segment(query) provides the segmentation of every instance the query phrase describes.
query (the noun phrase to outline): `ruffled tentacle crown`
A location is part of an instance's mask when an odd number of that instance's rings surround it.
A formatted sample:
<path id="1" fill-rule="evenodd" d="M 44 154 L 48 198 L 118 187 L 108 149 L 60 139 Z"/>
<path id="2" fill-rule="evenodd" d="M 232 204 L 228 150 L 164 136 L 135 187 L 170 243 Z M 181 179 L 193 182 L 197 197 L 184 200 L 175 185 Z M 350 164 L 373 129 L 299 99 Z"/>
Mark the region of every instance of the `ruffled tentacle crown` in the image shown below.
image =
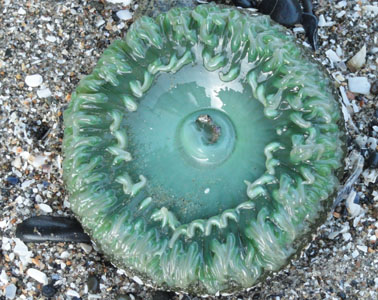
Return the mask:
<path id="1" fill-rule="evenodd" d="M 145 280 L 167 288 L 198 293 L 215 293 L 219 291 L 233 291 L 252 286 L 272 271 L 278 270 L 287 264 L 289 258 L 299 250 L 324 214 L 330 200 L 338 185 L 337 172 L 342 167 L 344 134 L 339 125 L 341 116 L 330 82 L 318 65 L 308 57 L 284 28 L 271 22 L 268 16 L 246 14 L 237 9 L 212 5 L 200 5 L 195 9 L 175 8 L 153 19 L 143 16 L 132 25 L 124 39 L 115 41 L 104 53 L 94 71 L 80 82 L 64 115 L 65 126 L 64 149 L 64 178 L 70 194 L 71 207 L 87 232 L 112 262 Z"/>

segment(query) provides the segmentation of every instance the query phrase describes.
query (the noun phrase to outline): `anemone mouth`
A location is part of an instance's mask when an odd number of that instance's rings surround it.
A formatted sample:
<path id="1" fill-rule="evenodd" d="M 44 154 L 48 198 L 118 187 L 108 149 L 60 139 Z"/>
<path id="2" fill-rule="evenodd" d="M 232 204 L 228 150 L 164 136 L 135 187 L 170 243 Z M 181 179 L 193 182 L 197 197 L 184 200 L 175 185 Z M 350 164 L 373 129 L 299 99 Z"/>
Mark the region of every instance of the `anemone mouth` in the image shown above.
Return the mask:
<path id="1" fill-rule="evenodd" d="M 234 291 L 252 286 L 270 272 L 282 268 L 291 256 L 301 248 L 302 242 L 325 213 L 325 209 L 338 184 L 336 174 L 342 165 L 342 130 L 337 126 L 341 116 L 328 79 L 317 64 L 309 59 L 281 26 L 271 23 L 269 17 L 244 14 L 237 9 L 212 5 L 201 5 L 194 10 L 176 8 L 153 19 L 143 16 L 131 26 L 124 40 L 115 41 L 104 53 L 93 73 L 80 82 L 65 113 L 64 162 L 64 178 L 70 194 L 71 207 L 85 229 L 102 250 L 115 264 L 156 283 L 174 290 L 183 290 L 196 293 L 215 293 L 219 291 Z"/>

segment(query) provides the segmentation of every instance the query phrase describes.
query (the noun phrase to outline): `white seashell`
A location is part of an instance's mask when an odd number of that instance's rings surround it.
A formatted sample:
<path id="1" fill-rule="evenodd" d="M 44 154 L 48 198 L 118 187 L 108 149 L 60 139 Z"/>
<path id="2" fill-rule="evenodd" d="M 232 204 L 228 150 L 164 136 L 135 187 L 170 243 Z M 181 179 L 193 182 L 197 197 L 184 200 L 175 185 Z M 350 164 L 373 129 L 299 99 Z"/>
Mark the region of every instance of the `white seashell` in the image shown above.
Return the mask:
<path id="1" fill-rule="evenodd" d="M 42 76 L 39 74 L 33 74 L 35 75 L 30 75 L 26 76 L 25 81 L 26 84 L 30 87 L 36 87 L 42 84 L 43 80 Z"/>
<path id="2" fill-rule="evenodd" d="M 347 63 L 347 65 L 352 72 L 355 72 L 362 68 L 365 64 L 366 62 L 366 45 L 364 45 Z"/>

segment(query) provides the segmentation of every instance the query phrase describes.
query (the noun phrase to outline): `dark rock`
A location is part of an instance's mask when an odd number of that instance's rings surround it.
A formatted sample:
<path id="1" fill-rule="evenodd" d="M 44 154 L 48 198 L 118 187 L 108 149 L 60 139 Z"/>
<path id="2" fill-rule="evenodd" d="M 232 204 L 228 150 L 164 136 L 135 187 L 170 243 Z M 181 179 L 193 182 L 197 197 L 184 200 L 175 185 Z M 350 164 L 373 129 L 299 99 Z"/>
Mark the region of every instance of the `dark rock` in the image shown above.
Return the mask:
<path id="1" fill-rule="evenodd" d="M 99 14 L 100 13 L 104 10 L 104 4 L 100 1 L 92 1 L 91 4 L 91 6 L 95 8 Z"/>
<path id="2" fill-rule="evenodd" d="M 6 49 L 5 53 L 5 57 L 10 57 L 12 54 L 12 52 L 10 48 Z"/>
<path id="3" fill-rule="evenodd" d="M 75 219 L 65 217 L 43 216 L 37 216 L 25 220 L 17 226 L 16 232 L 16 236 L 25 242 L 42 242 L 46 241 L 61 242 L 75 242 L 90 243 L 90 239 L 87 234 L 85 234 L 79 222 Z"/>
<path id="4" fill-rule="evenodd" d="M 95 294 L 99 292 L 99 282 L 98 278 L 94 275 L 90 275 L 87 280 L 88 291 L 93 294 Z"/>
<path id="5" fill-rule="evenodd" d="M 47 284 L 49 285 L 44 285 L 42 288 L 42 295 L 46 297 L 52 297 L 56 294 L 57 290 L 52 284 Z"/>
<path id="6" fill-rule="evenodd" d="M 46 137 L 48 133 L 50 128 L 49 127 L 47 123 L 43 122 L 32 132 L 34 136 L 37 140 L 42 140 Z"/>
<path id="7" fill-rule="evenodd" d="M 75 297 L 72 298 L 72 300 L 81 300 L 81 298 L 75 296 Z"/>
<path id="8" fill-rule="evenodd" d="M 116 300 L 131 300 L 131 297 L 128 295 L 118 295 L 116 298 Z"/>
<path id="9" fill-rule="evenodd" d="M 65 43 L 66 47 L 67 50 L 71 48 L 71 47 L 74 43 L 72 39 L 68 39 Z"/>
<path id="10" fill-rule="evenodd" d="M 369 157 L 367 161 L 367 166 L 370 168 L 378 168 L 378 152 L 376 151 L 374 152 L 372 152 Z"/>
<path id="11" fill-rule="evenodd" d="M 170 300 L 174 299 L 175 293 L 171 292 L 159 291 L 154 291 L 152 295 L 152 300 Z"/>
<path id="12" fill-rule="evenodd" d="M 346 294 L 343 292 L 341 291 L 337 293 L 337 296 L 341 298 L 340 299 L 344 300 L 347 299 Z"/>
<path id="13" fill-rule="evenodd" d="M 350 284 L 352 287 L 357 288 L 358 286 L 358 282 L 356 280 L 352 280 Z"/>
<path id="14" fill-rule="evenodd" d="M 283 25 L 287 26 L 291 26 L 300 22 L 302 18 L 302 10 L 300 4 L 295 0 L 275 0 L 277 1 L 263 0 L 259 6 L 259 11 L 264 14 L 270 15 L 273 20 Z"/>
<path id="15" fill-rule="evenodd" d="M 239 6 L 245 8 L 250 8 L 254 7 L 253 8 L 257 6 L 257 1 L 253 0 L 249 1 L 251 0 L 233 0 L 234 5 Z"/>
<path id="16" fill-rule="evenodd" d="M 14 176 L 10 176 L 8 177 L 7 177 L 6 181 L 11 184 L 14 185 L 18 184 L 19 182 L 19 178 Z"/>
<path id="17" fill-rule="evenodd" d="M 112 11 L 112 19 L 116 22 L 118 22 L 120 20 L 115 11 Z"/>
<path id="18" fill-rule="evenodd" d="M 370 92 L 372 93 L 370 94 L 377 95 L 378 95 L 378 80 L 377 80 L 373 82 L 371 86 Z"/>
<path id="19" fill-rule="evenodd" d="M 369 287 L 373 287 L 375 285 L 375 281 L 371 279 L 367 279 L 367 284 Z"/>
<path id="20" fill-rule="evenodd" d="M 358 204 L 360 203 L 360 195 L 357 193 L 353 201 L 353 203 Z"/>

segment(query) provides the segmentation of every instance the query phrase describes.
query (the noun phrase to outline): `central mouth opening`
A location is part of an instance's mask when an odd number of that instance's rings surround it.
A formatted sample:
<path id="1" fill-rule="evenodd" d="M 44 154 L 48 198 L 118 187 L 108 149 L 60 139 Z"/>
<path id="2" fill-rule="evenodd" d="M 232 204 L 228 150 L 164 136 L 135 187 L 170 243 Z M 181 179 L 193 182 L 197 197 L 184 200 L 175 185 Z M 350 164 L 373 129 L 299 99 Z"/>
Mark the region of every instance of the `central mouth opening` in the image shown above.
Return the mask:
<path id="1" fill-rule="evenodd" d="M 201 167 L 209 165 L 219 165 L 226 161 L 232 153 L 235 147 L 236 135 L 235 128 L 233 123 L 226 113 L 220 110 L 211 108 L 207 108 L 191 113 L 184 118 L 183 122 L 179 124 L 178 129 L 178 148 L 180 148 L 186 160 L 196 167 Z"/>
<path id="2" fill-rule="evenodd" d="M 218 126 L 213 120 L 210 115 L 204 114 L 198 116 L 195 122 L 196 126 L 196 128 L 199 132 L 201 134 L 201 138 L 203 142 L 205 145 L 209 145 L 213 144 L 217 142 L 221 134 L 221 127 Z"/>

